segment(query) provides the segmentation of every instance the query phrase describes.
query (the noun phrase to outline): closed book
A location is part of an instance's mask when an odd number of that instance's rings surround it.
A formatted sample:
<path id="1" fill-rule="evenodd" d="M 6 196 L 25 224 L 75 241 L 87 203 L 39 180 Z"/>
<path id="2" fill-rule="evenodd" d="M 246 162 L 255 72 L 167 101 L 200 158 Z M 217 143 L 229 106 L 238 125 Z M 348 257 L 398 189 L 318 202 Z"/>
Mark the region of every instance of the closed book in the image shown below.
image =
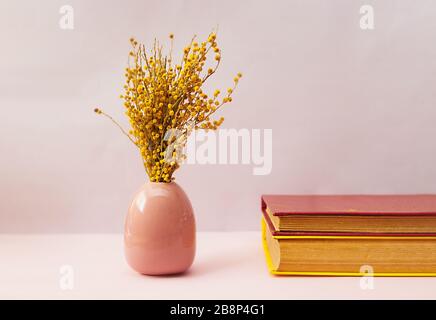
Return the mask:
<path id="1" fill-rule="evenodd" d="M 265 217 L 262 221 L 262 238 L 268 268 L 271 273 L 275 275 L 308 276 L 436 276 L 436 234 L 432 236 L 336 236 L 319 234 L 315 235 L 283 235 L 279 232 L 273 233 L 272 226 Z"/>
<path id="2" fill-rule="evenodd" d="M 409 195 L 395 196 L 391 195 L 349 196 L 316 196 L 268 195 L 262 197 L 262 236 L 268 267 L 271 273 L 280 275 L 360 276 L 364 275 L 387 276 L 436 276 L 436 230 L 435 226 L 436 206 L 436 195 Z M 422 223 L 421 218 L 426 218 L 428 223 Z M 302 216 L 306 219 L 299 220 Z"/>
<path id="3" fill-rule="evenodd" d="M 274 227 L 274 232 L 284 232 L 289 235 L 315 235 L 319 233 L 335 235 L 369 235 L 373 234 L 399 236 L 404 234 L 415 235 L 431 235 L 436 233 L 436 195 L 425 195 L 264 195 L 261 200 L 263 213 L 271 222 Z"/>

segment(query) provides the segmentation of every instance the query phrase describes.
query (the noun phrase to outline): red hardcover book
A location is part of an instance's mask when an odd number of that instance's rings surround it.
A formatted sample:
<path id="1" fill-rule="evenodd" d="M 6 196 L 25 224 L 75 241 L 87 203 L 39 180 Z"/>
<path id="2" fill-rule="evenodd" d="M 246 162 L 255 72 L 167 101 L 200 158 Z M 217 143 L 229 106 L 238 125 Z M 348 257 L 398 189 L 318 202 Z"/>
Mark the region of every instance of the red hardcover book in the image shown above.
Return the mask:
<path id="1" fill-rule="evenodd" d="M 335 235 L 369 235 L 374 234 L 379 235 L 402 236 L 406 234 L 412 236 L 436 236 L 436 195 L 425 194 L 427 195 L 266 195 L 262 196 L 262 211 L 265 219 L 272 233 L 276 235 Z"/>

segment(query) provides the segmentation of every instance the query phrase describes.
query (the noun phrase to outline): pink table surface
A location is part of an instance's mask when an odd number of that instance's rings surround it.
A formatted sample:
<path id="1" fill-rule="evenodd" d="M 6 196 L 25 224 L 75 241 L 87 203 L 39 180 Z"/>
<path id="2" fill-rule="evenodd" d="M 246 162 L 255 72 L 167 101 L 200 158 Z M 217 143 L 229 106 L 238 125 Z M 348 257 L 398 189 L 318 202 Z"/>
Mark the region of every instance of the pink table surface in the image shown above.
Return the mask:
<path id="1" fill-rule="evenodd" d="M 418 298 L 425 299 L 436 298 L 436 278 L 375 278 L 373 290 L 361 289 L 361 278 L 283 277 L 274 277 L 268 274 L 265 263 L 260 238 L 260 232 L 198 232 L 198 249 L 196 259 L 190 272 L 182 276 L 162 277 L 141 276 L 130 269 L 125 262 L 123 254 L 122 234 L 62 234 L 0 235 L 0 299 L 147 299 L 333 299 L 337 298 L 354 299 L 395 299 Z M 73 289 L 61 288 L 61 267 L 66 265 L 73 274 Z"/>

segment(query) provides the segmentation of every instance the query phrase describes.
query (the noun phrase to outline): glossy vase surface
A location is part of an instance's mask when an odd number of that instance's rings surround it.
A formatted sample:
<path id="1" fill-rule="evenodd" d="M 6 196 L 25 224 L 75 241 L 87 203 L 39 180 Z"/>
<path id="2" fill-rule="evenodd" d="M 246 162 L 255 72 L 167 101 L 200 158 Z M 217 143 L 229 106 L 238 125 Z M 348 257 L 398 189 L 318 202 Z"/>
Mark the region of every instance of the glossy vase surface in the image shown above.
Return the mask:
<path id="1" fill-rule="evenodd" d="M 157 183 L 149 182 L 142 186 L 132 201 L 126 217 L 124 235 L 125 254 L 128 264 L 137 272 L 148 275 L 161 275 L 182 273 L 190 267 L 194 259 L 196 243 L 195 236 L 196 227 L 192 207 L 188 197 L 180 186 L 176 182 L 166 183 Z"/>

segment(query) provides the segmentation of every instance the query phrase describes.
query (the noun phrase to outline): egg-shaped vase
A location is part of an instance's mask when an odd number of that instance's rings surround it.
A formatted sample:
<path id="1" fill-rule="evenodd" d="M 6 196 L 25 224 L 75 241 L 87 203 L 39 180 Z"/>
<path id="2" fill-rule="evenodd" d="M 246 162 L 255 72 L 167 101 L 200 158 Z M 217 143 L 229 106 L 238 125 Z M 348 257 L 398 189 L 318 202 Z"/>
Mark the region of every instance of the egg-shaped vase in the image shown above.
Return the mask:
<path id="1" fill-rule="evenodd" d="M 176 182 L 164 183 L 149 182 L 144 184 L 134 197 L 127 214 L 125 222 L 124 237 L 125 256 L 128 263 L 133 269 L 139 273 L 147 275 L 166 275 L 184 273 L 192 264 L 194 259 L 196 246 L 196 226 L 192 206 L 189 199 L 183 189 Z"/>

